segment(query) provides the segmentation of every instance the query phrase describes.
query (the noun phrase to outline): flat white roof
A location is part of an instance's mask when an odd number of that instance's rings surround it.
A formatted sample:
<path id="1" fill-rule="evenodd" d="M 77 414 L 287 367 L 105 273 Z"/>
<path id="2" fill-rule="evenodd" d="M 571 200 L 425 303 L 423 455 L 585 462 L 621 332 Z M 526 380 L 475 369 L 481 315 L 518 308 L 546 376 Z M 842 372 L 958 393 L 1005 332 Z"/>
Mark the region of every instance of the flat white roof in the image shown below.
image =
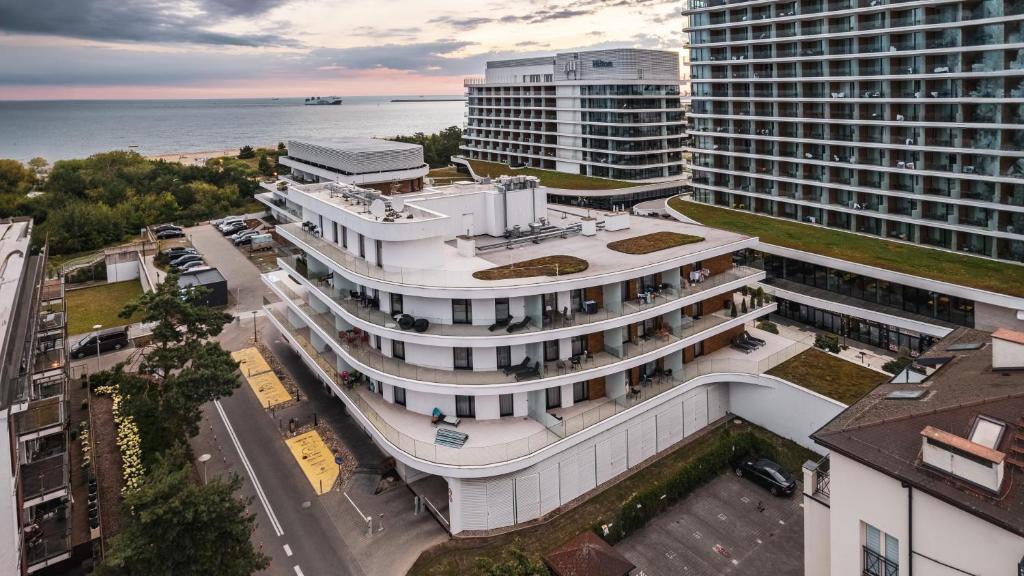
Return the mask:
<path id="1" fill-rule="evenodd" d="M 17 304 L 16 297 L 18 289 L 25 271 L 26 259 L 29 253 L 31 239 L 29 233 L 31 226 L 31 221 L 16 221 L 14 222 L 0 222 L 0 351 L 4 350 L 8 334 Z"/>
<path id="2" fill-rule="evenodd" d="M 420 145 L 381 139 L 356 137 L 337 137 L 333 138 L 316 138 L 312 139 L 296 138 L 288 141 L 342 151 L 357 153 L 364 153 L 403 150 L 413 150 L 420 149 Z"/>

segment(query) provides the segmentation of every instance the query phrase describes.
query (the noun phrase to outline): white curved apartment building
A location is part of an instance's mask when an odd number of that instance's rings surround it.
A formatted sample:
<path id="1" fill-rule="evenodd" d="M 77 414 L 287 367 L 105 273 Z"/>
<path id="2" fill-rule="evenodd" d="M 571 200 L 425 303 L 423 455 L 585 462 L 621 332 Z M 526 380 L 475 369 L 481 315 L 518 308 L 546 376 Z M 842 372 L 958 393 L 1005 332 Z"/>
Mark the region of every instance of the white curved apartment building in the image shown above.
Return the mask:
<path id="1" fill-rule="evenodd" d="M 680 98 L 680 69 L 678 52 L 636 49 L 610 49 L 558 54 L 551 56 L 486 62 L 485 77 L 466 79 L 467 118 L 461 151 L 468 158 L 623 180 L 663 180 L 681 177 L 685 117 Z"/>
<path id="2" fill-rule="evenodd" d="M 692 77 L 691 125 L 694 197 L 702 202 L 1001 259 L 1024 261 L 1024 4 L 1018 0 L 930 1 L 896 0 L 798 0 L 776 1 L 690 0 L 687 9 Z"/>
<path id="3" fill-rule="evenodd" d="M 367 208 L 380 198 L 371 191 L 343 185 L 289 186 L 288 199 L 302 210 L 302 222 L 279 225 L 276 232 L 294 248 L 295 256 L 280 259 L 281 270 L 263 276 L 280 301 L 266 306 L 271 322 L 382 448 L 395 459 L 405 480 L 425 480 L 443 486 L 449 502 L 435 502 L 452 533 L 495 529 L 537 519 L 725 416 L 737 388 L 773 387 L 760 373 L 804 348 L 770 342 L 763 353 L 740 358 L 727 346 L 748 321 L 776 309 L 773 303 L 733 316 L 722 307 L 742 288 L 764 278 L 764 271 L 733 265 L 733 253 L 756 245 L 757 239 L 683 223 L 602 213 L 549 205 L 532 177 L 486 184 L 462 184 L 385 198 L 398 213 Z M 554 255 L 570 255 L 586 260 L 589 266 L 579 273 L 481 281 L 473 272 Z M 628 254 L 608 248 L 608 243 L 667 230 L 700 237 L 692 243 L 645 254 Z M 458 425 L 431 423 L 434 410 L 460 420 Z M 365 377 L 356 386 L 345 382 L 355 371 Z M 520 238 L 505 238 L 505 231 L 519 228 Z M 529 365 L 517 375 L 506 368 Z M 495 323 L 509 317 L 513 329 Z M 703 269 L 704 281 L 690 282 Z"/>

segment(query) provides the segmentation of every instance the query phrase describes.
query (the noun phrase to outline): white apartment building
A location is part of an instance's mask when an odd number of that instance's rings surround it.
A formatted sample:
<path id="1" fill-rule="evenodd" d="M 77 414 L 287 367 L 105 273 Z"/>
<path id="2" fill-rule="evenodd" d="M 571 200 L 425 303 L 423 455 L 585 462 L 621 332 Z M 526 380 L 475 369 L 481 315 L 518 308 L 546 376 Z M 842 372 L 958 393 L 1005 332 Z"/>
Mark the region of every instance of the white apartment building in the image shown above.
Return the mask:
<path id="1" fill-rule="evenodd" d="M 680 73 L 679 54 L 672 51 L 613 49 L 557 54 L 553 56 L 487 62 L 484 77 L 465 80 L 468 100 L 462 154 L 468 158 L 613 179 L 651 181 L 677 179 L 681 176 L 684 132 L 684 115 L 680 98 Z"/>
<path id="2" fill-rule="evenodd" d="M 764 1 L 689 0 L 687 10 L 692 80 L 691 141 L 694 197 L 702 202 L 950 250 L 1024 262 L 1024 4 L 1017 0 L 923 1 L 865 0 L 798 0 Z"/>
<path id="3" fill-rule="evenodd" d="M 279 259 L 281 270 L 263 276 L 279 301 L 266 305 L 269 320 L 382 449 L 395 458 L 400 474 L 419 492 L 424 485 L 431 506 L 453 534 L 491 530 L 532 521 L 550 513 L 734 412 L 809 446 L 809 436 L 844 406 L 761 373 L 809 346 L 771 335 L 762 350 L 747 355 L 728 346 L 749 321 L 776 310 L 774 302 L 755 308 L 748 297 L 746 308 L 733 316 L 725 308 L 741 288 L 765 278 L 764 271 L 734 264 L 734 254 L 756 245 L 758 239 L 690 224 L 551 205 L 532 177 L 516 177 L 485 184 L 470 183 L 389 196 L 345 184 L 295 185 L 286 180 L 288 202 L 301 210 L 302 221 L 276 227 L 294 255 Z M 646 253 L 626 253 L 617 242 L 658 232 L 692 235 L 691 242 Z M 489 279 L 501 265 L 521 271 Z"/>
<path id="4" fill-rule="evenodd" d="M 960 327 L 915 362 L 919 368 L 875 389 L 813 435 L 814 440 L 831 452 L 826 460 L 804 466 L 805 575 L 810 576 L 899 576 L 1006 575 L 1024 572 L 1024 383 L 1024 333 L 1003 329 L 990 333 Z"/>

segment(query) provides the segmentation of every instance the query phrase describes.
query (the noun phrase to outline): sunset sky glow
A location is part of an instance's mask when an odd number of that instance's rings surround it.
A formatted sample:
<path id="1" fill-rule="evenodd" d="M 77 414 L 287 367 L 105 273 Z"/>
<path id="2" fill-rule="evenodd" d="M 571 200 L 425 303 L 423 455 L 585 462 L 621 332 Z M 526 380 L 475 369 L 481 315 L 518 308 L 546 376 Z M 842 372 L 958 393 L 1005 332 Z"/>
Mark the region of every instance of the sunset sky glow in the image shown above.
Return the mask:
<path id="1" fill-rule="evenodd" d="M 301 0 L 0 0 L 0 99 L 99 99 L 282 97 L 322 95 L 461 94 L 463 77 L 481 74 L 485 60 L 545 54 L 574 49 L 628 46 L 680 50 L 682 22 L 679 1 L 649 0 L 527 0 L 517 3 L 471 0 L 369 0 L 323 1 Z"/>

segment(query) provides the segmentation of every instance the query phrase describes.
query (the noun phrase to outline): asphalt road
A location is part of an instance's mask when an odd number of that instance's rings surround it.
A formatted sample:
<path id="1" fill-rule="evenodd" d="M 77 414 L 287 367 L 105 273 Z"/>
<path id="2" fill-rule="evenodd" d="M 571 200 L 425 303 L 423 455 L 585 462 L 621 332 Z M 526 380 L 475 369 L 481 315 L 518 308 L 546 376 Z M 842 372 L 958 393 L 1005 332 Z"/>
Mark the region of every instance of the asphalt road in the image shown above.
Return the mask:
<path id="1" fill-rule="evenodd" d="M 231 471 L 244 478 L 242 494 L 253 499 L 249 509 L 256 514 L 258 525 L 253 539 L 272 560 L 265 574 L 283 576 L 326 575 L 330 574 L 360 576 L 364 573 L 339 535 L 332 521 L 282 440 L 271 417 L 258 403 L 252 394 L 240 389 L 236 394 L 204 407 L 203 431 L 194 444 L 196 455 L 204 451 L 212 455 L 207 472 L 211 475 Z"/>

